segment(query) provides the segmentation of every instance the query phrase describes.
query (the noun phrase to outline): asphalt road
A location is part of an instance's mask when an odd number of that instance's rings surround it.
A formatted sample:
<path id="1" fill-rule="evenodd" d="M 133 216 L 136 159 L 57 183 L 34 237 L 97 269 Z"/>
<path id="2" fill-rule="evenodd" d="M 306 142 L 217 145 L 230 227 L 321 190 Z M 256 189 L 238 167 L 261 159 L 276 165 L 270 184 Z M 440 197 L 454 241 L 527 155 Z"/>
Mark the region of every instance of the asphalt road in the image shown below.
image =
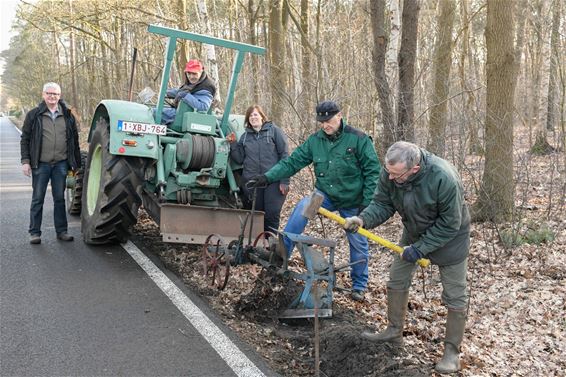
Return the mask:
<path id="1" fill-rule="evenodd" d="M 273 375 L 258 356 L 226 329 L 208 308 L 150 254 L 145 254 L 132 243 L 122 246 L 91 247 L 82 243 L 79 218 L 69 216 L 69 233 L 75 236 L 75 242 L 57 241 L 53 224 L 53 206 L 49 189 L 44 206 L 41 245 L 29 245 L 28 225 L 31 196 L 31 179 L 21 173 L 19 144 L 20 134 L 5 116 L 0 120 L 0 376 L 47 376 L 62 375 L 79 376 L 250 376 Z"/>

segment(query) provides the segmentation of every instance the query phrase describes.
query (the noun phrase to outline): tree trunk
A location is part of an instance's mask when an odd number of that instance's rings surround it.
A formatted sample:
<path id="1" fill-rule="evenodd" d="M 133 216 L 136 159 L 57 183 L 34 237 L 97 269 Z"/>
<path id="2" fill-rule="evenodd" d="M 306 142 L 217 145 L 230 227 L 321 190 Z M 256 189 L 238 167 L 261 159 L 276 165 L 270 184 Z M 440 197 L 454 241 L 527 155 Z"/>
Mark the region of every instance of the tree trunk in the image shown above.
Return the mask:
<path id="1" fill-rule="evenodd" d="M 270 84 L 272 96 L 271 101 L 271 114 L 270 118 L 281 125 L 284 109 L 284 96 L 286 89 L 285 73 L 284 69 L 285 59 L 285 32 L 283 26 L 283 0 L 270 0 L 270 27 L 269 31 L 270 51 L 270 67 L 271 71 L 270 80 Z"/>
<path id="2" fill-rule="evenodd" d="M 561 1 L 557 0 L 554 0 L 552 8 L 553 10 L 553 16 L 550 46 L 550 62 L 549 77 L 547 113 L 546 122 L 546 128 L 549 132 L 555 129 L 555 121 L 556 107 L 555 100 L 558 76 L 557 75 L 557 70 L 559 59 L 559 33 L 561 8 Z"/>
<path id="3" fill-rule="evenodd" d="M 220 106 L 221 102 L 221 91 L 219 79 L 218 68 L 218 62 L 217 62 L 215 46 L 213 45 L 205 44 L 204 48 L 206 52 L 206 62 L 205 66 L 210 77 L 216 85 L 217 89 L 213 100 L 215 106 Z M 208 35 L 212 35 L 208 12 L 205 0 L 199 0 L 197 3 L 197 7 L 199 16 L 204 34 Z"/>
<path id="4" fill-rule="evenodd" d="M 176 62 L 178 63 L 177 72 L 179 72 L 180 82 L 175 86 L 178 86 L 185 81 L 184 73 L 184 69 L 189 58 L 189 53 L 188 49 L 187 42 L 183 41 L 178 41 L 180 46 L 180 50 L 178 54 L 176 54 Z M 177 4 L 179 19 L 178 28 L 184 31 L 188 30 L 188 24 L 187 1 L 185 0 L 178 0 Z"/>
<path id="5" fill-rule="evenodd" d="M 402 19 L 402 39 L 398 58 L 399 72 L 399 86 L 397 112 L 397 126 L 395 134 L 395 141 L 399 140 L 414 141 L 414 77 L 416 53 L 417 42 L 418 22 L 419 5 L 418 0 L 404 0 L 403 4 Z"/>
<path id="6" fill-rule="evenodd" d="M 248 18 L 248 30 L 249 43 L 253 45 L 257 45 L 258 44 L 256 28 L 257 28 L 257 14 L 259 10 L 260 6 L 255 7 L 254 0 L 248 0 L 247 8 Z M 260 99 L 260 87 L 258 78 L 259 76 L 259 69 L 258 56 L 255 54 L 251 54 L 251 67 L 252 75 L 253 79 L 248 82 L 251 86 L 251 91 L 253 98 L 253 103 L 258 103 Z"/>
<path id="7" fill-rule="evenodd" d="M 309 124 L 309 119 L 312 119 L 314 97 L 313 95 L 316 89 L 316 78 L 312 76 L 311 62 L 312 58 L 309 42 L 309 29 L 310 7 L 309 0 L 301 0 L 300 28 L 301 30 L 301 48 L 302 58 L 301 62 L 302 74 L 302 90 L 301 97 L 299 100 L 299 115 L 301 118 L 301 140 L 306 139 L 306 135 L 310 134 L 310 130 L 306 127 L 302 125 Z"/>
<path id="8" fill-rule="evenodd" d="M 374 46 L 372 52 L 374 81 L 378 95 L 380 104 L 383 127 L 383 132 L 381 140 L 382 145 L 381 149 L 385 151 L 389 146 L 395 142 L 395 124 L 392 106 L 390 101 L 391 93 L 385 70 L 385 57 L 387 49 L 387 37 L 385 33 L 385 0 L 369 0 L 370 4 L 372 33 Z"/>
<path id="9" fill-rule="evenodd" d="M 452 62 L 452 32 L 456 5 L 454 1 L 450 0 L 440 0 L 437 27 L 439 31 L 436 41 L 435 52 L 433 64 L 434 79 L 434 83 L 432 99 L 432 105 L 429 124 L 429 136 L 427 149 L 439 156 L 444 156 L 445 148 L 445 134 L 447 114 L 447 100 L 450 87 L 450 73 Z"/>
<path id="10" fill-rule="evenodd" d="M 463 99 L 464 114 L 463 118 L 469 139 L 468 146 L 468 151 L 473 154 L 478 154 L 482 152 L 483 148 L 479 136 L 479 130 L 477 124 L 480 123 L 474 120 L 478 119 L 476 104 L 477 100 L 473 88 L 473 84 L 477 83 L 477 78 L 474 74 L 473 65 L 473 59 L 470 47 L 470 20 L 468 20 L 468 0 L 462 0 L 460 7 L 461 20 L 462 24 L 461 46 L 460 57 L 458 63 L 461 88 L 465 93 Z M 465 154 L 466 150 L 463 148 L 461 153 Z"/>
<path id="11" fill-rule="evenodd" d="M 75 57 L 74 34 L 73 30 L 71 29 L 69 37 L 70 62 L 70 67 L 71 89 L 71 96 L 72 106 L 77 107 L 79 106 L 77 95 L 76 77 L 77 73 L 76 70 Z M 72 16 L 73 14 L 72 0 L 70 0 L 69 3 L 69 9 Z"/>
<path id="12" fill-rule="evenodd" d="M 485 142 L 486 146 L 485 167 L 478 200 L 474 208 L 474 217 L 478 220 L 487 220 L 498 221 L 507 220 L 511 217 L 514 207 L 513 146 L 513 103 L 516 78 L 516 64 L 514 60 L 514 25 L 513 0 L 487 0 L 487 22 L 485 32 L 487 53 L 486 70 L 487 80 L 486 121 Z"/>
<path id="13" fill-rule="evenodd" d="M 397 61 L 399 50 L 399 43 L 401 27 L 400 12 L 400 0 L 389 0 L 389 35 L 385 57 L 385 71 L 389 86 L 389 87 L 395 87 L 398 79 L 398 68 Z M 374 2 L 370 0 L 370 2 Z"/>

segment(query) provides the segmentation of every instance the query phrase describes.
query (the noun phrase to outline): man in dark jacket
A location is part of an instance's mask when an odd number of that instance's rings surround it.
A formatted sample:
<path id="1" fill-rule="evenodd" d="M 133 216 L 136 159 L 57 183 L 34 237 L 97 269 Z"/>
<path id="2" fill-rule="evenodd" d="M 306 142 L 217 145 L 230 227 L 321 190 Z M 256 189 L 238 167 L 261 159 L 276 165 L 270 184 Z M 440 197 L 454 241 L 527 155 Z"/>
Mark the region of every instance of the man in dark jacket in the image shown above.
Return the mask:
<path id="1" fill-rule="evenodd" d="M 73 241 L 73 236 L 69 235 L 66 215 L 65 202 L 66 177 L 69 169 L 74 170 L 78 169 L 80 162 L 80 155 L 77 122 L 70 110 L 60 98 L 62 90 L 58 84 L 51 82 L 44 85 L 42 94 L 43 100 L 38 106 L 27 113 L 22 129 L 21 142 L 21 160 L 23 173 L 27 176 L 31 176 L 33 192 L 30 213 L 30 243 L 35 244 L 41 243 L 41 225 L 44 199 L 49 181 L 51 181 L 52 193 L 54 204 L 54 222 L 57 239 L 64 241 Z"/>
<path id="2" fill-rule="evenodd" d="M 460 369 L 459 351 L 464 332 L 468 299 L 466 288 L 466 276 L 470 239 L 470 218 L 464 195 L 461 180 L 455 168 L 448 162 L 426 151 L 411 143 L 401 141 L 392 145 L 386 153 L 384 170 L 381 174 L 373 200 L 360 215 L 346 219 L 345 228 L 354 232 L 360 226 L 370 229 L 383 223 L 398 211 L 404 227 L 400 244 L 406 246 L 400 258 L 396 256 L 390 270 L 390 276 L 387 286 L 388 310 L 388 326 L 383 332 L 376 334 L 366 332 L 361 335 L 365 338 L 377 342 L 401 343 L 405 318 L 408 304 L 408 294 L 417 260 L 424 257 L 430 259 L 431 263 L 438 265 L 443 288 L 442 299 L 448 309 L 444 356 L 436 366 L 437 373 L 451 373 Z"/>
<path id="3" fill-rule="evenodd" d="M 266 173 L 255 178 L 258 185 L 276 181 L 289 177 L 313 162 L 316 179 L 315 186 L 324 196 L 323 207 L 331 211 L 338 211 L 343 218 L 356 215 L 369 204 L 373 195 L 380 169 L 380 164 L 371 139 L 361 131 L 346 124 L 342 118 L 342 114 L 337 104 L 332 101 L 323 101 L 316 106 L 317 119 L 322 129 L 313 134 L 286 159 L 281 161 Z M 352 286 L 352 299 L 362 301 L 367 287 L 368 273 L 368 242 L 366 238 L 357 233 L 348 232 L 347 235 L 350 247 L 350 263 L 354 263 L 351 270 Z M 302 233 L 308 222 L 302 213 L 310 198 L 303 198 L 293 211 L 283 231 L 298 234 Z M 290 239 L 284 238 L 288 255 L 291 255 L 294 245 Z"/>

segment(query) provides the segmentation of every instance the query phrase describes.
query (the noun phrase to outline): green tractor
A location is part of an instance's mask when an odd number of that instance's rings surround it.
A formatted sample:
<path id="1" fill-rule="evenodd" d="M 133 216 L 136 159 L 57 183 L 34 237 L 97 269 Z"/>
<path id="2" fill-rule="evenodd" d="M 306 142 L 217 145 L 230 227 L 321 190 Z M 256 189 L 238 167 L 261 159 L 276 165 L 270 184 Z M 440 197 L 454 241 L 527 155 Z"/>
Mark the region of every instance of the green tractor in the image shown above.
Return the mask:
<path id="1" fill-rule="evenodd" d="M 246 53 L 265 54 L 265 49 L 255 46 L 159 26 L 150 25 L 148 31 L 168 38 L 163 73 L 156 108 L 140 103 L 116 100 L 102 100 L 96 108 L 88 137 L 89 149 L 84 168 L 84 175 L 75 180 L 83 186 L 71 188 L 76 193 L 82 191 L 80 206 L 83 239 L 88 244 L 121 243 L 127 241 L 137 220 L 141 205 L 159 226 L 164 242 L 203 244 L 210 233 L 220 233 L 227 240 L 236 240 L 246 224 L 255 223 L 253 230 L 255 236 L 263 231 L 263 212 L 254 212 L 253 221 L 244 221 L 250 212 L 243 209 L 234 172 L 238 168 L 230 159 L 227 135 L 234 133 L 239 137 L 244 131 L 243 115 L 230 115 L 237 79 Z M 181 100 L 174 121 L 170 126 L 160 125 L 177 39 L 191 40 L 235 50 L 234 64 L 223 115 L 197 112 Z M 74 199 L 76 213 L 77 195 L 69 195 Z"/>

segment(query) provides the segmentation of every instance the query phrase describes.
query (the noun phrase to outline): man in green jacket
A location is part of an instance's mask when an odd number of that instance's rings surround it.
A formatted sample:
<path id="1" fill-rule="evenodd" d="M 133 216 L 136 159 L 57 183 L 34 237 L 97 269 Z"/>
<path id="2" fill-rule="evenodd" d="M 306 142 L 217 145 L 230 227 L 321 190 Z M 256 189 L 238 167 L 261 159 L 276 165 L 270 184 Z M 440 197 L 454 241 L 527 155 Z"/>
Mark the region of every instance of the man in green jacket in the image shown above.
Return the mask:
<path id="1" fill-rule="evenodd" d="M 408 304 L 408 294 L 413 274 L 416 268 L 415 262 L 421 258 L 428 258 L 434 264 L 438 265 L 443 288 L 442 299 L 448 309 L 444 355 L 436 367 L 438 373 L 451 373 L 460 370 L 459 352 L 464 332 L 468 299 L 466 284 L 467 261 L 470 241 L 470 218 L 464 195 L 461 180 L 456 170 L 450 163 L 411 143 L 401 141 L 392 145 L 386 153 L 384 170 L 379 179 L 373 200 L 360 215 L 346 219 L 345 228 L 353 232 L 360 226 L 370 229 L 383 223 L 397 212 L 401 215 L 403 226 L 401 245 L 407 246 L 401 256 L 395 258 L 390 269 L 390 276 L 387 285 L 388 311 L 388 326 L 383 332 L 376 334 L 365 332 L 361 335 L 368 340 L 379 342 L 401 343 L 405 318 Z"/>
<path id="2" fill-rule="evenodd" d="M 380 164 L 371 139 L 361 131 L 346 124 L 342 118 L 342 114 L 337 104 L 332 101 L 323 101 L 316 106 L 316 118 L 322 128 L 312 135 L 287 158 L 279 162 L 263 175 L 252 178 L 256 186 L 263 186 L 268 183 L 275 182 L 293 175 L 313 162 L 316 179 L 315 186 L 324 196 L 322 207 L 332 211 L 338 211 L 343 218 L 356 215 L 371 202 L 380 170 Z M 368 279 L 368 243 L 366 238 L 356 233 L 347 232 L 350 248 L 350 263 L 354 263 L 351 270 L 352 286 L 352 298 L 357 301 L 363 301 Z M 309 198 L 304 198 L 295 207 L 283 231 L 301 235 L 309 220 L 302 215 Z M 285 236 L 285 244 L 289 257 L 295 244 Z"/>

